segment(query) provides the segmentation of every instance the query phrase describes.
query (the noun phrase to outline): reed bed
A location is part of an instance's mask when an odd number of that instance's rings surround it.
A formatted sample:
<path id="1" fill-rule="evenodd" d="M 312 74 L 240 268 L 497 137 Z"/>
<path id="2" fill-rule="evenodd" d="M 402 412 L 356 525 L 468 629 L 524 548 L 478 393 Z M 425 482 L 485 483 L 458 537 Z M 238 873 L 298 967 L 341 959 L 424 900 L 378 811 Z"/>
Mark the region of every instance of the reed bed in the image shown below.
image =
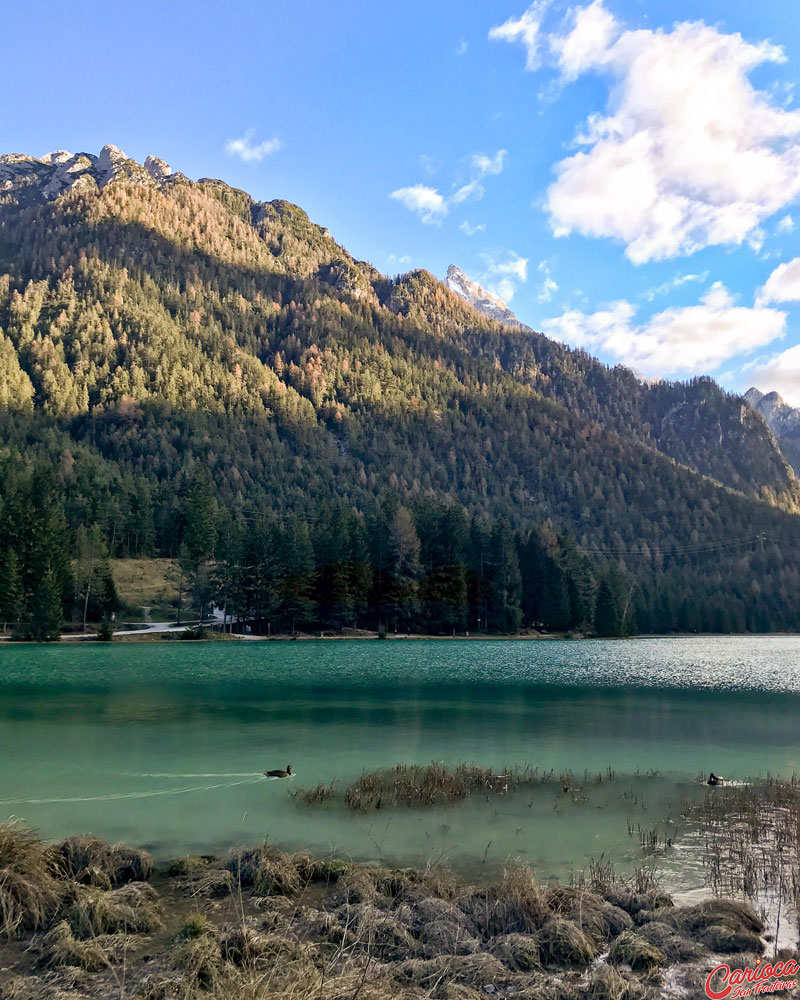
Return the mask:
<path id="1" fill-rule="evenodd" d="M 571 772 L 545 771 L 527 766 L 503 767 L 498 772 L 488 767 L 463 762 L 451 767 L 440 761 L 424 765 L 398 763 L 390 768 L 364 772 L 357 781 L 341 789 L 334 784 L 319 784 L 309 789 L 302 789 L 294 794 L 303 803 L 311 806 L 340 800 L 349 810 L 364 812 L 390 808 L 398 805 L 413 807 L 439 806 L 462 801 L 474 795 L 505 796 L 521 790 L 549 786 L 566 795 L 580 798 L 583 787 L 615 780 L 613 769 L 595 773 L 586 772 L 579 778 Z"/>
<path id="2" fill-rule="evenodd" d="M 772 779 L 710 789 L 700 803 L 687 803 L 684 815 L 699 828 L 703 846 L 703 859 L 709 883 L 717 895 L 730 895 L 755 900 L 770 897 L 777 907 L 777 919 L 780 923 L 782 909 L 788 905 L 796 917 L 800 908 L 800 782 L 794 778 L 788 780 Z"/>

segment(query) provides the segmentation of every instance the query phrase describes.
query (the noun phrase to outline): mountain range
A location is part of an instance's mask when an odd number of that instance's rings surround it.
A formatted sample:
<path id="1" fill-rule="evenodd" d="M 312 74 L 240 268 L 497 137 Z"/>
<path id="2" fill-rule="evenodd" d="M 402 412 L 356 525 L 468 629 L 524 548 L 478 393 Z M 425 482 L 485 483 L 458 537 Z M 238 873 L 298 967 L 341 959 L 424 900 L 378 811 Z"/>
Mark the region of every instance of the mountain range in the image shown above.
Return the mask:
<path id="1" fill-rule="evenodd" d="M 713 600 L 720 607 L 737 607 L 740 623 L 755 628 L 773 606 L 771 628 L 800 625 L 800 569 L 794 547 L 800 488 L 791 465 L 765 419 L 763 404 L 724 392 L 711 379 L 645 384 L 624 366 L 610 367 L 528 329 L 497 299 L 453 266 L 442 283 L 422 269 L 392 279 L 352 256 L 299 207 L 278 199 L 261 202 L 217 179 L 191 180 L 154 156 L 139 164 L 111 145 L 97 155 L 60 151 L 41 157 L 0 155 L 0 444 L 7 483 L 36 463 L 46 463 L 58 478 L 71 531 L 88 520 L 100 523 L 115 553 L 173 555 L 181 541 L 175 518 L 189 477 L 207 469 L 216 502 L 234 522 L 266 509 L 311 517 L 320 504 L 342 502 L 363 513 L 389 495 L 411 510 L 435 501 L 456 504 L 471 518 L 502 519 L 519 533 L 541 524 L 570 535 L 583 553 L 637 580 L 651 605 L 663 598 L 675 606 Z"/>

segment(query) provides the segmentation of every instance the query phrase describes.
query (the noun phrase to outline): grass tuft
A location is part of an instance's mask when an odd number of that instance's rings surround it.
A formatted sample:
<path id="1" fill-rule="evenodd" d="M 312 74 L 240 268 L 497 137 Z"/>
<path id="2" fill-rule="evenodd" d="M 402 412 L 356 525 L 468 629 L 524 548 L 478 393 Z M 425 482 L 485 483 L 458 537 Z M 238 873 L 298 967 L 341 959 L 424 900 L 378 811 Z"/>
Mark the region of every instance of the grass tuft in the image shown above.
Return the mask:
<path id="1" fill-rule="evenodd" d="M 38 930 L 46 925 L 55 913 L 60 901 L 61 887 L 53 875 L 52 855 L 44 847 L 36 834 L 13 821 L 0 824 L 0 936 L 10 939 L 19 936 L 22 932 Z"/>
<path id="2" fill-rule="evenodd" d="M 106 890 L 91 886 L 74 885 L 70 900 L 65 907 L 67 920 L 76 936 L 83 939 L 111 933 L 148 933 L 161 926 L 161 910 L 155 889 L 145 883 L 130 883 L 114 890 Z"/>
<path id="3" fill-rule="evenodd" d="M 153 871 L 153 863 L 149 853 L 119 843 L 111 845 L 96 837 L 85 835 L 69 837 L 57 849 L 63 876 L 83 884 L 110 889 L 131 882 L 143 882 L 149 879 Z"/>
<path id="4" fill-rule="evenodd" d="M 620 965 L 624 964 L 636 971 L 642 971 L 665 966 L 668 960 L 664 952 L 645 938 L 632 931 L 626 931 L 613 941 L 608 956 L 609 962 Z"/>
<path id="5" fill-rule="evenodd" d="M 233 875 L 235 884 L 247 888 L 251 888 L 260 896 L 291 896 L 299 892 L 302 887 L 301 878 L 291 856 L 268 845 L 257 848 L 233 851 L 223 866 Z"/>
<path id="6" fill-rule="evenodd" d="M 544 923 L 538 936 L 542 961 L 545 965 L 568 966 L 584 966 L 589 964 L 595 956 L 597 949 L 589 937 L 572 921 L 555 915 Z"/>

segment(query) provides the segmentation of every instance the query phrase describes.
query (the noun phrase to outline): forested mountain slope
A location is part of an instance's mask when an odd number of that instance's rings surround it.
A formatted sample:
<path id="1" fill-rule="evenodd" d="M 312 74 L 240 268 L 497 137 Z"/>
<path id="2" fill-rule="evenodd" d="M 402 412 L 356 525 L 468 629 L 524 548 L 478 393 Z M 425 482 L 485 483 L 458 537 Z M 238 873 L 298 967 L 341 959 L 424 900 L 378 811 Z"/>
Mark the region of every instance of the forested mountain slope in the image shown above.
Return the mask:
<path id="1" fill-rule="evenodd" d="M 34 466 L 47 465 L 63 500 L 68 533 L 97 524 L 114 554 L 176 554 L 188 529 L 187 496 L 207 471 L 217 523 L 231 534 L 260 515 L 300 515 L 310 524 L 338 504 L 362 518 L 373 565 L 377 511 L 411 510 L 425 563 L 425 511 L 437 504 L 458 508 L 471 524 L 507 522 L 522 560 L 529 531 L 568 532 L 549 554 L 564 566 L 575 543 L 584 549 L 586 603 L 595 601 L 599 577 L 610 567 L 634 581 L 638 614 L 656 626 L 712 627 L 717 609 L 737 609 L 733 627 L 797 627 L 800 584 L 795 546 L 799 486 L 761 415 L 705 378 L 686 384 L 642 385 L 628 369 L 607 367 L 532 332 L 506 327 L 479 314 L 423 270 L 391 279 L 352 257 L 298 207 L 279 201 L 260 203 L 216 180 L 190 181 L 153 158 L 143 168 L 109 146 L 99 156 L 53 154 L 48 158 L 0 157 L 0 401 L 5 511 L 26 494 Z M 13 547 L 13 518 L 2 529 Z"/>

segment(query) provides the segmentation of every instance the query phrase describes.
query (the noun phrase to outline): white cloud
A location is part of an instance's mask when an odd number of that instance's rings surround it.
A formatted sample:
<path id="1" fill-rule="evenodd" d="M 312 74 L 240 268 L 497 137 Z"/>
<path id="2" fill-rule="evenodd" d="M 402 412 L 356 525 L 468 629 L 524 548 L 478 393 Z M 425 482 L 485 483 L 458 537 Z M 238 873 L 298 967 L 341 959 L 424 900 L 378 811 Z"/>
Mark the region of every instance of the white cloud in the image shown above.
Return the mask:
<path id="1" fill-rule="evenodd" d="M 786 233 L 790 233 L 794 231 L 795 225 L 794 221 L 791 215 L 787 214 L 780 219 L 776 226 L 776 233 L 782 234 Z"/>
<path id="2" fill-rule="evenodd" d="M 665 295 L 676 288 L 680 287 L 685 284 L 695 282 L 705 282 L 708 277 L 708 270 L 701 273 L 677 274 L 671 279 L 657 286 L 651 288 L 642 293 L 642 297 L 651 302 L 655 297 Z"/>
<path id="3" fill-rule="evenodd" d="M 506 275 L 511 276 L 522 282 L 527 281 L 527 271 L 528 259 L 519 257 L 516 253 L 510 251 L 506 252 L 504 260 L 499 260 L 494 256 L 490 254 L 484 254 L 482 255 L 487 264 L 489 274 Z"/>
<path id="4" fill-rule="evenodd" d="M 595 0 L 589 6 L 572 12 L 573 22 L 572 30 L 565 36 L 552 36 L 549 41 L 551 50 L 556 57 L 564 79 L 572 80 L 590 68 L 602 65 L 610 59 L 610 46 L 621 31 L 615 18 L 603 7 L 602 0 Z"/>
<path id="5" fill-rule="evenodd" d="M 283 143 L 279 138 L 275 137 L 255 145 L 252 142 L 255 130 L 248 130 L 241 138 L 230 140 L 226 143 L 225 149 L 228 155 L 235 156 L 246 162 L 260 162 L 282 148 Z"/>
<path id="6" fill-rule="evenodd" d="M 528 259 L 522 257 L 511 251 L 505 251 L 501 257 L 490 253 L 485 253 L 481 255 L 486 265 L 486 271 L 480 281 L 487 289 L 508 303 L 513 298 L 518 284 L 527 282 L 527 271 Z"/>
<path id="7" fill-rule="evenodd" d="M 506 150 L 500 149 L 492 157 L 482 153 L 473 155 L 471 159 L 472 179 L 460 186 L 448 196 L 440 193 L 437 189 L 421 184 L 401 188 L 391 192 L 390 197 L 399 201 L 418 215 L 423 223 L 439 225 L 453 206 L 469 201 L 480 201 L 486 192 L 479 179 L 490 174 L 497 175 L 502 171 Z M 421 166 L 429 172 L 428 168 L 435 162 L 429 157 L 424 156 L 419 158 Z"/>
<path id="8" fill-rule="evenodd" d="M 547 302 L 551 301 L 553 294 L 557 291 L 559 286 L 553 278 L 548 260 L 541 260 L 537 266 L 537 270 L 542 277 L 542 280 L 537 289 L 537 298 L 539 302 Z"/>
<path id="9" fill-rule="evenodd" d="M 769 94 L 755 90 L 748 75 L 764 63 L 785 61 L 783 49 L 768 43 L 749 44 L 738 34 L 726 34 L 700 21 L 676 24 L 671 30 L 627 30 L 603 7 L 602 0 L 575 11 L 566 34 L 548 37 L 550 54 L 565 79 L 595 70 L 611 77 L 606 113 L 589 116 L 576 142 L 584 148 L 556 164 L 556 178 L 546 197 L 553 232 L 561 237 L 575 231 L 590 237 L 611 237 L 624 243 L 627 255 L 635 264 L 689 254 L 709 245 L 760 245 L 762 222 L 800 196 L 800 111 L 781 108 Z M 539 65 L 542 4 L 534 4 L 523 17 L 493 30 L 492 36 L 508 41 L 522 40 L 528 49 L 528 69 Z"/>
<path id="10" fill-rule="evenodd" d="M 633 367 L 640 368 L 648 375 L 712 371 L 729 358 L 761 347 L 785 335 L 786 313 L 760 306 L 750 308 L 737 306 L 725 286 L 718 282 L 711 286 L 699 305 L 665 310 L 638 324 L 634 322 L 636 307 L 625 300 L 611 304 L 607 309 L 588 314 L 575 310 L 568 310 L 558 317 L 543 323 L 544 332 L 571 345 L 602 351 Z"/>
<path id="11" fill-rule="evenodd" d="M 481 232 L 484 232 L 486 228 L 486 224 L 477 224 L 473 226 L 466 220 L 459 225 L 459 228 L 466 236 L 471 237 Z"/>
<path id="12" fill-rule="evenodd" d="M 491 157 L 481 153 L 472 155 L 472 166 L 480 178 L 488 174 L 494 175 L 498 175 L 503 171 L 504 159 L 507 154 L 507 150 L 501 148 Z"/>
<path id="13" fill-rule="evenodd" d="M 488 39 L 511 42 L 520 42 L 526 50 L 526 70 L 536 70 L 540 64 L 539 45 L 542 19 L 549 5 L 549 0 L 535 0 L 519 18 L 509 18 L 504 24 L 492 28 L 489 32 Z"/>
<path id="14" fill-rule="evenodd" d="M 791 302 L 800 301 L 800 256 L 788 262 L 781 264 L 773 270 L 763 287 L 759 291 L 756 298 L 756 305 L 764 305 L 774 302 Z"/>
<path id="15" fill-rule="evenodd" d="M 483 197 L 485 190 L 482 185 L 474 180 L 456 190 L 449 200 L 453 204 L 458 204 L 468 200 L 479 200 Z"/>
<path id="16" fill-rule="evenodd" d="M 776 391 L 791 405 L 796 407 L 800 406 L 800 345 L 796 345 L 777 355 L 764 364 L 753 368 L 751 378 L 764 391 Z"/>
<path id="17" fill-rule="evenodd" d="M 468 50 L 468 44 L 465 39 L 461 39 L 459 44 L 455 52 L 456 55 L 461 56 L 465 55 Z"/>
<path id="18" fill-rule="evenodd" d="M 446 200 L 437 190 L 422 184 L 410 186 L 398 189 L 392 192 L 390 197 L 401 202 L 404 206 L 418 215 L 423 223 L 439 225 L 449 210 Z"/>

